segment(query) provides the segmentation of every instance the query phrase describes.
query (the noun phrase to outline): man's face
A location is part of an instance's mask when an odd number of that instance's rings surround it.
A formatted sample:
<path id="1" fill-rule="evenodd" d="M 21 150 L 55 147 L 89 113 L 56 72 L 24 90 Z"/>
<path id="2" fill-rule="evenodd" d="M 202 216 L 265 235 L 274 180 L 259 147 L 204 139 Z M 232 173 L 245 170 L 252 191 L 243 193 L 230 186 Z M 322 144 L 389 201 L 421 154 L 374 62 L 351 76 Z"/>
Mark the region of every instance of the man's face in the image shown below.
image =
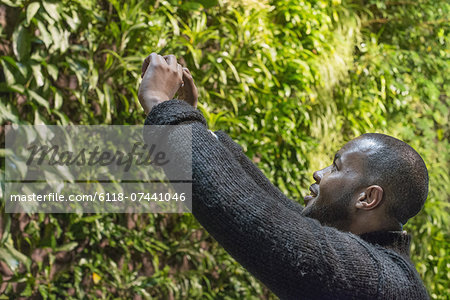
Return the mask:
<path id="1" fill-rule="evenodd" d="M 341 230 L 348 230 L 353 218 L 354 208 L 354 204 L 358 196 L 364 189 L 362 185 L 362 179 L 364 176 L 364 163 L 368 144 L 362 139 L 356 139 L 349 142 L 337 152 L 331 165 L 321 170 L 314 172 L 313 177 L 316 182 L 310 186 L 311 195 L 305 196 L 305 205 L 302 215 L 316 219 L 324 225 L 335 227 Z"/>

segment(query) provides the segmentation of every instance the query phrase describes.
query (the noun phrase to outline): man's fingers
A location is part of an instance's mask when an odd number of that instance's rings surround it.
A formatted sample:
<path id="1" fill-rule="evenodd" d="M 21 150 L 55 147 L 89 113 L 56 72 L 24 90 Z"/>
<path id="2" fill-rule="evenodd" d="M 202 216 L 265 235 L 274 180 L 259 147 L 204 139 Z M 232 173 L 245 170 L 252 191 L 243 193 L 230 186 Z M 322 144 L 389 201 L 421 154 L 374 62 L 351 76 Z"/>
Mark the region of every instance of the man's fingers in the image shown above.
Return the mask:
<path id="1" fill-rule="evenodd" d="M 150 65 L 156 66 L 157 65 L 168 65 L 171 69 L 176 70 L 179 75 L 179 77 L 181 80 L 181 85 L 184 85 L 183 78 L 184 77 L 183 72 L 183 67 L 179 64 L 177 62 L 175 55 L 171 55 L 161 56 L 154 52 L 145 58 L 145 59 L 143 63 L 141 73 L 141 78 L 144 78 L 145 75 L 147 70 Z"/>
<path id="2" fill-rule="evenodd" d="M 193 78 L 189 70 L 187 69 L 189 68 L 183 68 L 183 82 L 186 84 L 193 85 Z"/>
<path id="3" fill-rule="evenodd" d="M 192 76 L 188 68 L 184 67 L 183 69 L 183 73 L 189 75 L 187 76 L 191 76 L 192 78 Z"/>
<path id="4" fill-rule="evenodd" d="M 184 84 L 183 68 L 180 64 L 177 64 L 177 70 L 179 75 L 182 80 L 181 85 L 183 87 L 185 83 Z"/>
<path id="5" fill-rule="evenodd" d="M 155 59 L 155 63 L 158 64 L 165 64 L 167 63 L 163 56 L 160 55 L 156 55 Z"/>
<path id="6" fill-rule="evenodd" d="M 179 64 L 177 62 L 176 56 L 171 54 L 172 55 L 167 55 L 163 56 L 163 57 L 167 63 L 171 68 L 176 68 L 177 71 L 181 79 L 183 76 L 182 66 Z M 183 86 L 183 81 L 182 84 Z"/>
<path id="7" fill-rule="evenodd" d="M 166 63 L 170 66 L 171 66 L 175 67 L 177 64 L 177 60 L 175 56 L 176 55 L 170 55 L 162 56 L 158 54 L 154 52 L 152 53 L 146 57 L 143 63 L 141 73 L 141 77 L 143 77 L 150 63 L 153 61 L 153 63 Z"/>
<path id="8" fill-rule="evenodd" d="M 173 67 L 177 64 L 177 60 L 175 56 L 176 55 L 168 55 L 164 56 L 164 58 L 169 66 L 173 66 Z"/>
<path id="9" fill-rule="evenodd" d="M 147 69 L 151 59 L 151 56 L 153 53 L 149 55 L 144 59 L 144 61 L 142 65 L 141 73 L 141 77 L 142 79 Z"/>
<path id="10" fill-rule="evenodd" d="M 154 52 L 152 53 L 146 57 L 143 63 L 141 73 L 141 78 L 143 78 L 146 71 L 148 67 L 151 62 L 156 60 L 158 55 L 156 55 L 158 54 Z"/>

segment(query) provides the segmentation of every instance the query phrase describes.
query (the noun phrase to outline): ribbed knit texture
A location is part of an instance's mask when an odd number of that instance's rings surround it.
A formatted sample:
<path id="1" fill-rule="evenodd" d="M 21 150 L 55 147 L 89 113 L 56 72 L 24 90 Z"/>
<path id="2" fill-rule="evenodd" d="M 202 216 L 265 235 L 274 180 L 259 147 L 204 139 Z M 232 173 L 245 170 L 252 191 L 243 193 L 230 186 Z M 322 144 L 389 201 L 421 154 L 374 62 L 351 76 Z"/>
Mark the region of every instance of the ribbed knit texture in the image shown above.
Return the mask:
<path id="1" fill-rule="evenodd" d="M 410 237 L 401 232 L 375 232 L 359 236 L 322 225 L 316 220 L 304 217 L 300 214 L 302 207 L 282 194 L 245 155 L 240 147 L 221 131 L 216 132 L 218 139 L 208 132 L 205 120 L 201 113 L 183 101 L 169 100 L 154 107 L 147 117 L 145 125 L 189 124 L 192 128 L 192 150 L 187 142 L 186 130 L 172 129 L 165 140 L 174 150 L 179 158 L 192 156 L 193 192 L 192 212 L 199 222 L 224 248 L 233 257 L 281 299 L 429 299 L 426 290 L 417 272 L 408 257 Z"/>

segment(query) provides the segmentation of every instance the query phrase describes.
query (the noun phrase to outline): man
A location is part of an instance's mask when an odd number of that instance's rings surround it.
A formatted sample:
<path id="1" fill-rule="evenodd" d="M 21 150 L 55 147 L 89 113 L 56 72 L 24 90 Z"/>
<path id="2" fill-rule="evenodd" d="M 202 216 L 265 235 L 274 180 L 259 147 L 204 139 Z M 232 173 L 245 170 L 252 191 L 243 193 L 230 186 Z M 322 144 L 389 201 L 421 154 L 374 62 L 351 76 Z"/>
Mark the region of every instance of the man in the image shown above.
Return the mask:
<path id="1" fill-rule="evenodd" d="M 428 194 L 428 176 L 426 166 L 416 151 L 403 142 L 389 136 L 378 134 L 366 134 L 349 142 L 336 153 L 332 165 L 313 174 L 315 182 L 310 188 L 312 194 L 305 197 L 306 208 L 284 196 L 243 153 L 241 148 L 222 131 L 210 132 L 201 113 L 195 109 L 197 92 L 189 71 L 180 67 L 174 56 L 163 57 L 153 53 L 143 63 L 143 78 L 139 92 L 139 99 L 147 115 L 145 125 L 176 125 L 189 124 L 192 128 L 192 150 L 185 145 L 186 138 L 184 130 L 172 130 L 167 139 L 169 144 L 180 157 L 192 154 L 193 193 L 192 212 L 205 229 L 240 263 L 277 295 L 282 299 L 428 299 L 427 291 L 409 258 L 410 236 L 401 231 L 404 223 L 420 211 Z M 186 101 L 171 100 L 180 86 Z"/>

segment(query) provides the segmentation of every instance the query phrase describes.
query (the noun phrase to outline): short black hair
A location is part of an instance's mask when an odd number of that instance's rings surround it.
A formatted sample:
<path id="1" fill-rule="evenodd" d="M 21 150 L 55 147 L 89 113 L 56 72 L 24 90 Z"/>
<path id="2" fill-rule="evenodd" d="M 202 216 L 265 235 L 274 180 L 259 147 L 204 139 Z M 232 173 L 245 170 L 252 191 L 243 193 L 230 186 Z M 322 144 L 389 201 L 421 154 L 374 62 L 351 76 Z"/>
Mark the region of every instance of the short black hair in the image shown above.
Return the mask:
<path id="1" fill-rule="evenodd" d="M 387 211 L 390 216 L 399 222 L 404 225 L 408 220 L 416 215 L 423 207 L 428 195 L 428 172 L 425 163 L 419 154 L 409 144 L 390 136 L 377 133 L 366 133 L 359 138 L 371 140 L 375 145 L 373 151 L 369 151 L 367 155 L 366 167 L 367 175 L 367 184 L 376 184 L 383 188 L 385 197 L 387 198 Z"/>

